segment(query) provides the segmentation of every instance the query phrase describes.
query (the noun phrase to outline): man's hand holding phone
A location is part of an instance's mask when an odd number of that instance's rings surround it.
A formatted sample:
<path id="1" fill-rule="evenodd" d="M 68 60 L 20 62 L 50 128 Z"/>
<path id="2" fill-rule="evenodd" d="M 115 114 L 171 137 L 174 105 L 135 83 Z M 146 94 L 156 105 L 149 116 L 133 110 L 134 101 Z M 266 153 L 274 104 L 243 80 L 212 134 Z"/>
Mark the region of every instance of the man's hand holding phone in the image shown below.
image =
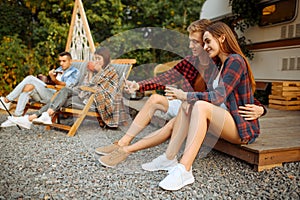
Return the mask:
<path id="1" fill-rule="evenodd" d="M 128 94 L 129 92 L 130 94 L 135 92 L 135 91 L 139 90 L 139 84 L 134 81 L 131 81 L 125 80 L 125 90 Z"/>

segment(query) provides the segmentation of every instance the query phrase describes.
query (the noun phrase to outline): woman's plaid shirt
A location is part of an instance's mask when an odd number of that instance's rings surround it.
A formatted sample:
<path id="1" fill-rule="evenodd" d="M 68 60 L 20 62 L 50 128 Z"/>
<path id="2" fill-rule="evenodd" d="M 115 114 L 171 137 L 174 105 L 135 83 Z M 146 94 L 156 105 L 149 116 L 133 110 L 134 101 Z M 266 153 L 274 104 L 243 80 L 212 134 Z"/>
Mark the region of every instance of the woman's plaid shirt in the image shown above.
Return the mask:
<path id="1" fill-rule="evenodd" d="M 257 119 L 249 121 L 245 120 L 238 112 L 238 107 L 247 104 L 259 104 L 257 100 L 254 99 L 247 68 L 246 64 L 244 60 L 240 55 L 236 54 L 232 54 L 228 56 L 225 62 L 222 70 L 219 84 L 217 88 L 213 89 L 212 85 L 212 81 L 209 81 L 207 85 L 208 89 L 206 92 L 188 92 L 188 102 L 192 103 L 198 100 L 204 100 L 212 103 L 216 105 L 219 105 L 224 102 L 234 119 L 238 129 L 241 139 L 246 141 L 250 141 L 254 139 L 258 136 L 260 132 L 259 123 Z M 214 80 L 219 71 L 215 71 L 215 72 L 210 74 L 215 78 L 210 79 Z"/>

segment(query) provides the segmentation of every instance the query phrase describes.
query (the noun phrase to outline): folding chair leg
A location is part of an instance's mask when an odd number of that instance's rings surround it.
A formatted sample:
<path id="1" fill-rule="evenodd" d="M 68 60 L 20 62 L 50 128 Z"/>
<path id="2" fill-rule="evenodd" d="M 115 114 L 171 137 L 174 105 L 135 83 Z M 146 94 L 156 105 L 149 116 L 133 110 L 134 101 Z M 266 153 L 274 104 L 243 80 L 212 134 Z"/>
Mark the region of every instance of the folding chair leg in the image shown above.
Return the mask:
<path id="1" fill-rule="evenodd" d="M 2 100 L 0 98 L 1 104 L 2 104 L 6 111 L 9 115 L 10 116 L 12 116 L 8 109 L 6 107 Z M 21 129 L 19 125 L 18 124 L 17 126 L 20 131 Z"/>
<path id="2" fill-rule="evenodd" d="M 68 133 L 68 136 L 74 136 L 77 130 L 81 124 L 82 122 L 85 118 L 93 102 L 95 95 L 96 94 L 92 94 L 89 98 L 89 99 L 81 113 L 73 125 L 70 129 Z"/>

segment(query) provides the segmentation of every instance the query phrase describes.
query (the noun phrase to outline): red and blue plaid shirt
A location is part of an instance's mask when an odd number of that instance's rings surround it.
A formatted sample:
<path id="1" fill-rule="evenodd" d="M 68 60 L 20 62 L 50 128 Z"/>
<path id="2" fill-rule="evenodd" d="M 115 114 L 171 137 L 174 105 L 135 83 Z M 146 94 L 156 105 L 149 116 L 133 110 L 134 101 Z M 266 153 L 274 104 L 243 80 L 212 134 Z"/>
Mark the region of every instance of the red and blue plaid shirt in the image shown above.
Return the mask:
<path id="1" fill-rule="evenodd" d="M 182 81 L 181 88 L 185 91 L 194 91 L 193 87 L 199 73 L 200 72 L 206 83 L 208 81 L 210 77 L 210 73 L 203 73 L 204 69 L 203 67 L 201 68 L 199 64 L 199 58 L 194 56 L 187 56 L 180 62 L 172 68 L 165 72 L 153 78 L 138 82 L 138 83 L 140 87 L 140 91 L 155 90 L 153 89 L 163 90 L 165 89 L 165 85 L 177 83 L 177 82 Z"/>
<path id="2" fill-rule="evenodd" d="M 188 102 L 192 103 L 198 100 L 204 100 L 212 103 L 215 105 L 219 105 L 224 103 L 233 117 L 238 129 L 239 135 L 243 141 L 248 141 L 253 142 L 260 132 L 259 123 L 257 119 L 249 121 L 245 120 L 238 112 L 239 106 L 247 104 L 252 104 L 254 103 L 260 105 L 260 103 L 254 98 L 251 86 L 247 68 L 246 64 L 244 60 L 240 55 L 236 54 L 229 55 L 224 64 L 221 74 L 219 84 L 214 90 L 212 86 L 213 82 L 219 71 L 217 70 L 210 74 L 212 78 L 207 84 L 207 88 L 208 88 L 206 92 L 188 92 Z"/>

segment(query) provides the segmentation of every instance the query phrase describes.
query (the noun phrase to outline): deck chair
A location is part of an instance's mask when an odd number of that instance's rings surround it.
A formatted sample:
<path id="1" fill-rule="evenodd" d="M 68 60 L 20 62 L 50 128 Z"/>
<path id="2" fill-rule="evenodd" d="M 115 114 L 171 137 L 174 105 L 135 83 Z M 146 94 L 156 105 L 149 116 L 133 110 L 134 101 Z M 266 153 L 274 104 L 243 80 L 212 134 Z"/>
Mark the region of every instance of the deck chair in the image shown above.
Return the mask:
<path id="1" fill-rule="evenodd" d="M 25 115 L 29 109 L 35 110 L 39 110 L 41 107 L 45 105 L 45 103 L 39 102 L 32 99 L 30 99 L 26 106 L 22 115 Z M 81 75 L 79 79 L 79 82 L 82 82 L 84 77 L 85 69 L 88 62 L 89 61 L 73 61 L 71 65 L 79 69 Z M 65 86 L 57 85 L 46 85 L 47 88 L 53 89 L 57 91 L 58 91 Z M 56 92 L 51 99 L 54 99 L 57 94 L 57 92 Z M 11 103 L 17 104 L 17 100 L 15 101 L 14 101 Z"/>
<path id="2" fill-rule="evenodd" d="M 101 124 L 101 117 L 97 111 L 94 104 L 94 100 L 95 94 L 93 93 L 85 104 L 72 103 L 72 107 L 64 107 L 58 112 L 56 112 L 52 119 L 53 124 L 49 126 L 46 126 L 46 129 L 50 129 L 52 127 L 68 131 L 68 136 L 74 136 L 79 127 L 82 123 L 85 118 L 93 118 L 98 120 L 101 127 L 105 124 Z M 124 78 L 128 77 L 133 65 L 136 63 L 136 59 L 117 59 L 111 61 L 112 66 L 114 66 L 120 78 L 119 83 L 119 87 L 122 89 L 124 85 Z M 75 122 L 71 125 L 61 124 L 59 117 L 61 115 L 72 116 L 76 118 Z M 82 82 L 84 76 L 86 68 L 87 62 L 73 62 L 74 66 L 78 67 L 82 75 L 80 78 Z M 86 90 L 90 90 L 87 87 Z"/>

